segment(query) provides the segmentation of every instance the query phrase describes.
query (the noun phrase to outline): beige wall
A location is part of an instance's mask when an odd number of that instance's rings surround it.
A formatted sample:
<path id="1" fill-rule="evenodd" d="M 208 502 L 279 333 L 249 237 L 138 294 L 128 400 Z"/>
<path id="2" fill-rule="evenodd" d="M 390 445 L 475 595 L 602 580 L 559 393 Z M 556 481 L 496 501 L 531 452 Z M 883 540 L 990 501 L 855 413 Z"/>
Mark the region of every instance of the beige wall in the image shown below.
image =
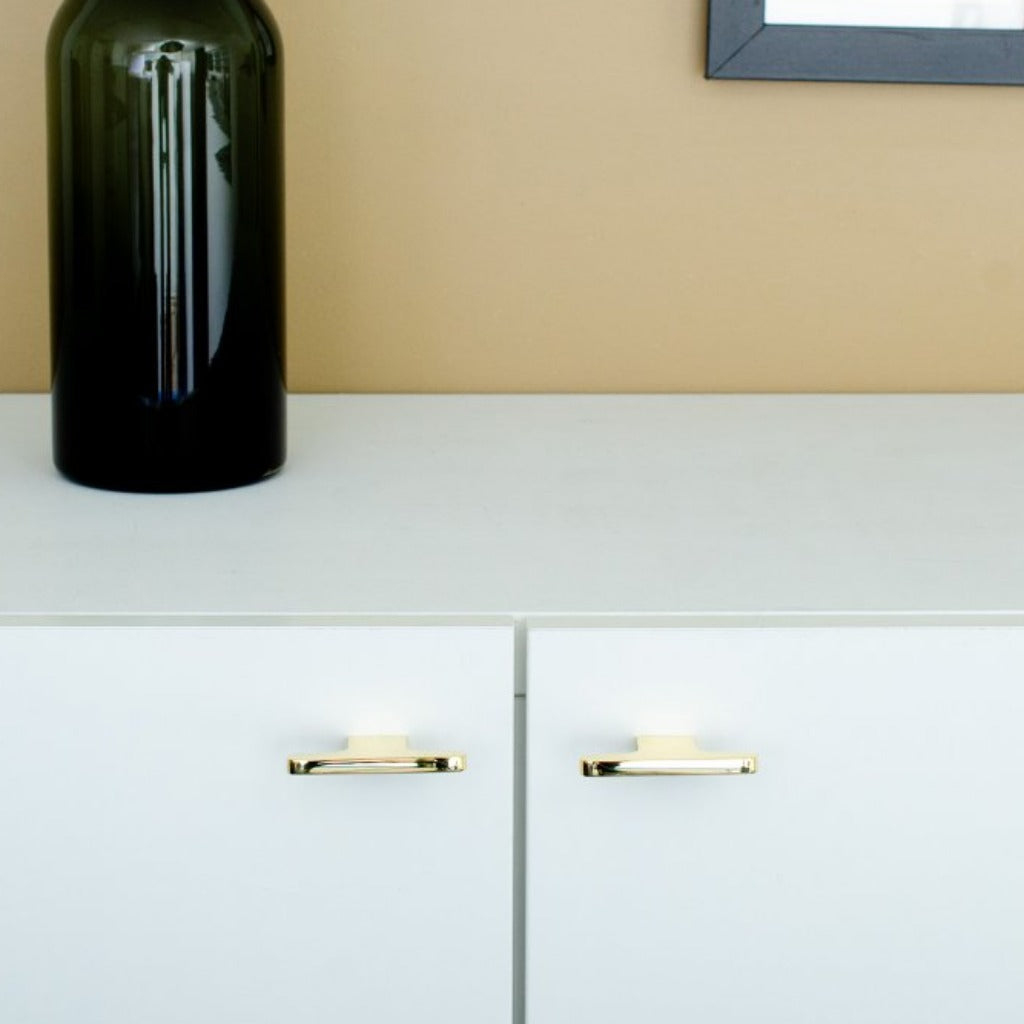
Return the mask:
<path id="1" fill-rule="evenodd" d="M 1024 89 L 706 82 L 702 77 L 704 0 L 273 0 L 286 40 L 289 81 L 290 384 L 294 390 L 1021 390 L 1024 383 Z M 41 51 L 53 5 L 36 0 L 5 0 L 0 70 L 0 390 L 42 390 L 47 384 Z"/>

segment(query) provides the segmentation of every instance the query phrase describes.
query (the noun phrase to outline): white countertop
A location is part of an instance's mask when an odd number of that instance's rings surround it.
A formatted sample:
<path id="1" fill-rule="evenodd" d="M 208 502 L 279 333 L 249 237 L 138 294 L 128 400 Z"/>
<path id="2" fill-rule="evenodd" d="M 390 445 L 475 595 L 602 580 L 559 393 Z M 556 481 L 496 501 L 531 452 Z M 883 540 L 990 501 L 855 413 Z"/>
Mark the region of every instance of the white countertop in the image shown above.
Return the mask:
<path id="1" fill-rule="evenodd" d="M 290 458 L 281 476 L 254 487 L 206 495 L 150 496 L 101 492 L 66 483 L 51 466 L 48 398 L 0 395 L 0 614 L 200 613 L 316 613 L 358 615 L 625 615 L 838 613 L 1024 613 L 1024 396 L 305 396 L 290 399 Z"/>

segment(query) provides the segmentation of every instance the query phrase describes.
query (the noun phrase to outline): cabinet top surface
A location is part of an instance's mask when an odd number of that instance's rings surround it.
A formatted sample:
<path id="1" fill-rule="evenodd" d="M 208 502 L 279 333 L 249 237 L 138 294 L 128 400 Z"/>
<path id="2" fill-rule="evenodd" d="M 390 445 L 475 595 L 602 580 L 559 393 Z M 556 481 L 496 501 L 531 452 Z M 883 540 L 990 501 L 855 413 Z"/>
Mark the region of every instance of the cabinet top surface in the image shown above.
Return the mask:
<path id="1" fill-rule="evenodd" d="M 49 463 L 49 400 L 42 396 L 1 396 L 0 409 L 0 614 L 60 613 L 442 615 L 1021 613 L 1024 607 L 1024 396 L 303 396 L 290 399 L 290 461 L 281 476 L 251 488 L 210 494 L 158 496 L 105 493 L 64 482 Z"/>

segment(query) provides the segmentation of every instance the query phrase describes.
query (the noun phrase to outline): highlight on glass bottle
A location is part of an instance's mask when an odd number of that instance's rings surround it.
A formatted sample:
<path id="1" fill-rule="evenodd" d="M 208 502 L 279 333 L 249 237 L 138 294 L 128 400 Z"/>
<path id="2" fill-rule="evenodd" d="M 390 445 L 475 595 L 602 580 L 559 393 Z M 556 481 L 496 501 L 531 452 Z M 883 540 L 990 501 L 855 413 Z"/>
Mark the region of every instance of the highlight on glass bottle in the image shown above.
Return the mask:
<path id="1" fill-rule="evenodd" d="M 276 471 L 284 460 L 283 141 L 280 43 L 272 19 L 259 0 L 67 0 L 55 19 L 48 50 L 50 142 L 54 454 L 59 469 L 79 482 L 118 489 L 163 491 L 209 489 L 252 482 Z"/>
<path id="2" fill-rule="evenodd" d="M 133 167 L 129 180 L 132 187 L 133 233 L 138 252 L 154 284 L 153 303 L 154 343 L 151 351 L 141 353 L 140 385 L 149 400 L 158 404 L 180 401 L 195 391 L 217 349 L 224 324 L 229 288 L 235 217 L 230 136 L 230 82 L 226 54 L 177 40 L 135 50 L 129 57 L 127 128 Z"/>

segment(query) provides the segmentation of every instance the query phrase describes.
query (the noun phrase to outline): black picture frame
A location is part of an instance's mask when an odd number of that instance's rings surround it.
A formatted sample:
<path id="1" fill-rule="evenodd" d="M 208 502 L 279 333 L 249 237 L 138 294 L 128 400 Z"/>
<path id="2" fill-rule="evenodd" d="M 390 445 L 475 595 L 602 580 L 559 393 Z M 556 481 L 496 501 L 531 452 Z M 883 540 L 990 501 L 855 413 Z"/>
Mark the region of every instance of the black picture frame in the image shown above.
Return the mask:
<path id="1" fill-rule="evenodd" d="M 713 79 L 744 79 L 1009 85 L 1024 84 L 1024 30 L 995 30 L 798 26 L 765 24 L 764 0 L 709 0 L 706 78 Z"/>

